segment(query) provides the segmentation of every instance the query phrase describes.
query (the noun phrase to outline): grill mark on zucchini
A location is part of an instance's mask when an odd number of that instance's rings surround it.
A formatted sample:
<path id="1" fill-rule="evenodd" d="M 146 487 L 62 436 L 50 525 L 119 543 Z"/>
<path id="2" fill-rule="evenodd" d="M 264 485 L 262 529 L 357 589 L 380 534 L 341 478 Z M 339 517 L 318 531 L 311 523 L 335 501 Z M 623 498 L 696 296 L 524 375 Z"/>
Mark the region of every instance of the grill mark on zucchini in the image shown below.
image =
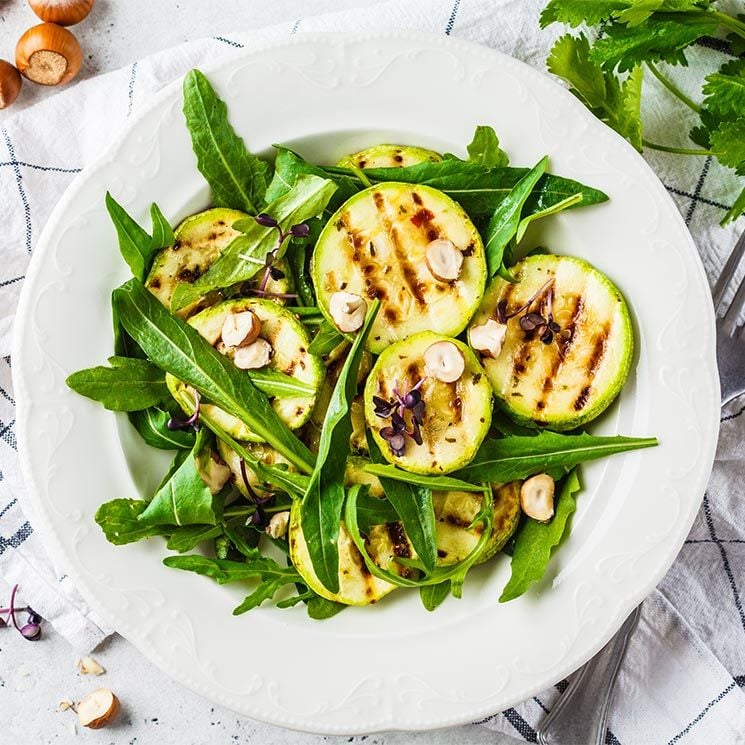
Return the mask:
<path id="1" fill-rule="evenodd" d="M 373 195 L 374 203 L 387 232 L 406 287 L 421 308 L 425 305 L 423 292 L 418 280 L 416 269 L 410 264 L 405 248 L 401 245 L 397 229 L 387 214 L 387 208 L 384 196 L 376 191 Z M 392 322 L 398 321 L 398 316 L 394 313 L 393 318 L 388 314 L 388 310 L 394 310 L 389 307 L 384 312 L 386 319 Z"/>
<path id="2" fill-rule="evenodd" d="M 599 368 L 606 351 L 610 329 L 605 325 L 601 331 L 596 335 L 592 351 L 585 366 L 587 378 L 592 379 Z M 580 411 L 585 407 L 589 400 L 592 390 L 592 385 L 585 385 L 581 390 L 573 405 L 574 411 Z"/>

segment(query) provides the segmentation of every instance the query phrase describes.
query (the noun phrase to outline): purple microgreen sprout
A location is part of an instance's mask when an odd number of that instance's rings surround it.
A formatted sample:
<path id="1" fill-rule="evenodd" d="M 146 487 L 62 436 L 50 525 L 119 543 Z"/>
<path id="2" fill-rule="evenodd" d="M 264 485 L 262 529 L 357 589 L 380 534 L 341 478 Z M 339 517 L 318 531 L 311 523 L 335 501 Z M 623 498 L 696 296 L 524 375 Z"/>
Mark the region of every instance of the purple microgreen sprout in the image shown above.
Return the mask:
<path id="1" fill-rule="evenodd" d="M 188 419 L 182 420 L 175 417 L 170 417 L 166 425 L 170 431 L 183 430 L 191 428 L 195 430 L 198 429 L 198 422 L 200 411 L 200 403 L 201 399 L 198 391 L 194 388 L 194 412 Z"/>
<path id="2" fill-rule="evenodd" d="M 286 231 L 282 229 L 277 220 L 267 213 L 261 213 L 254 218 L 257 223 L 263 227 L 276 229 L 278 233 L 278 242 L 274 249 L 267 253 L 264 264 L 264 272 L 257 289 L 249 289 L 249 293 L 264 297 L 297 298 L 296 294 L 283 294 L 267 292 L 266 287 L 270 278 L 276 280 L 284 278 L 285 274 L 273 265 L 283 244 L 291 237 L 301 238 L 309 236 L 310 228 L 306 223 L 300 223 L 293 225 Z"/>
<path id="3" fill-rule="evenodd" d="M 21 635 L 28 640 L 34 641 L 41 638 L 41 617 L 37 614 L 28 606 L 17 608 L 15 605 L 15 600 L 19 585 L 15 584 L 12 589 L 8 608 L 0 608 L 0 614 L 7 614 L 6 618 L 0 617 L 0 627 L 7 627 L 10 620 L 12 619 L 13 626 L 18 630 Z M 28 614 L 27 622 L 22 626 L 19 625 L 15 614 L 24 612 Z"/>
<path id="4" fill-rule="evenodd" d="M 536 333 L 544 344 L 551 344 L 555 335 L 562 330 L 553 318 L 554 278 L 551 278 L 532 296 L 522 305 L 511 313 L 507 313 L 507 303 L 504 299 L 497 304 L 497 320 L 503 324 L 512 318 L 519 316 L 519 324 L 522 330 L 528 333 Z M 540 300 L 537 310 L 530 310 Z"/>
<path id="5" fill-rule="evenodd" d="M 394 399 L 389 401 L 377 396 L 373 396 L 374 414 L 383 419 L 390 419 L 390 426 L 382 427 L 379 432 L 380 436 L 387 441 L 392 453 L 400 457 L 405 453 L 406 437 L 410 438 L 418 445 L 422 445 L 423 441 L 421 430 L 424 418 L 425 405 L 420 389 L 426 378 L 421 378 L 412 388 L 403 393 L 399 389 L 397 381 L 393 389 Z M 407 428 L 406 419 L 406 412 L 410 413 L 411 427 Z"/>
<path id="6" fill-rule="evenodd" d="M 255 506 L 255 510 L 246 523 L 258 527 L 263 527 L 268 524 L 267 515 L 264 509 L 267 506 L 274 500 L 275 495 L 270 493 L 265 497 L 259 497 L 252 487 L 249 481 L 245 462 L 241 459 L 240 463 L 241 477 L 250 499 Z"/>

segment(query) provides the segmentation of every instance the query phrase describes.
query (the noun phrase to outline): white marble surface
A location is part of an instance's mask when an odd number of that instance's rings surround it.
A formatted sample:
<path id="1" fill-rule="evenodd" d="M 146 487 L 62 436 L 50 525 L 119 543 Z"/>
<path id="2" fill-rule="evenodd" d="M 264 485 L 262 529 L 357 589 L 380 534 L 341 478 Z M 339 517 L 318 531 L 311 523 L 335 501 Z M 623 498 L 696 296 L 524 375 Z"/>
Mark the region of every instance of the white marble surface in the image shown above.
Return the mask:
<path id="1" fill-rule="evenodd" d="M 154 743 L 189 745 L 216 745 L 224 743 L 260 743 L 264 745 L 319 745 L 326 742 L 349 742 L 370 745 L 481 745 L 512 742 L 476 725 L 430 733 L 395 733 L 353 738 L 330 738 L 296 733 L 256 723 L 210 703 L 169 680 L 122 638 L 114 635 L 94 655 L 107 670 L 104 676 L 93 679 L 75 672 L 76 653 L 46 624 L 42 641 L 30 644 L 11 629 L 0 629 L 0 745 L 11 743 L 42 745 L 90 741 L 110 745 L 150 745 Z M 76 82 L 118 68 L 155 51 L 198 37 L 224 34 L 235 28 L 250 28 L 338 9 L 372 4 L 377 0 L 273 0 L 269 3 L 250 0 L 98 0 L 89 18 L 73 29 L 85 52 L 85 62 Z M 81 730 L 72 712 L 58 712 L 58 703 L 65 698 L 76 700 L 100 685 L 111 688 L 120 698 L 124 709 L 116 724 L 98 731 Z M 23 0 L 0 0 L 0 57 L 13 61 L 16 39 L 38 19 Z M 17 104 L 0 113 L 0 121 L 61 90 L 25 84 Z M 0 580 L 0 602 L 6 602 L 10 591 Z M 146 689 L 140 684 L 144 679 L 151 683 Z"/>

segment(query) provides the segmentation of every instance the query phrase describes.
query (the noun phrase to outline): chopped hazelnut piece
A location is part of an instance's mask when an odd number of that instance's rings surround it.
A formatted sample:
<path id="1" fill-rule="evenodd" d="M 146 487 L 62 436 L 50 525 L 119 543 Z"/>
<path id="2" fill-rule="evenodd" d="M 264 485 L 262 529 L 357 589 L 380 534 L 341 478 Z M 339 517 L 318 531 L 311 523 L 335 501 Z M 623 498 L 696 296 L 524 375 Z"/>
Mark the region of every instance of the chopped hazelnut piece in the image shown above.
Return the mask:
<path id="1" fill-rule="evenodd" d="M 265 532 L 273 538 L 282 538 L 287 532 L 290 515 L 289 511 L 285 511 L 274 514 L 271 518 L 269 523 L 265 529 Z"/>
<path id="2" fill-rule="evenodd" d="M 228 314 L 223 323 L 221 334 L 222 340 L 224 344 L 230 347 L 238 347 L 250 345 L 258 338 L 261 330 L 261 323 L 256 314 L 249 310 L 241 312 Z"/>
<path id="3" fill-rule="evenodd" d="M 81 725 L 93 729 L 99 729 L 111 723 L 116 717 L 120 709 L 120 703 L 118 699 L 109 689 L 99 688 L 83 698 L 77 705 L 77 713 Z"/>
<path id="4" fill-rule="evenodd" d="M 555 483 L 552 477 L 545 473 L 529 477 L 522 485 L 520 491 L 520 501 L 523 512 L 530 517 L 540 522 L 547 522 L 554 516 L 554 499 Z"/>
<path id="5" fill-rule="evenodd" d="M 425 261 L 430 272 L 437 279 L 443 281 L 452 281 L 458 279 L 461 273 L 463 262 L 463 255 L 451 240 L 443 238 L 439 238 L 430 242 L 425 249 Z"/>
<path id="6" fill-rule="evenodd" d="M 469 341 L 471 346 L 476 350 L 487 356 L 496 358 L 500 353 L 506 337 L 507 329 L 506 324 L 499 323 L 493 319 L 489 319 L 485 324 L 473 326 L 469 329 Z"/>
<path id="7" fill-rule="evenodd" d="M 271 359 L 273 351 L 271 345 L 264 338 L 258 338 L 252 343 L 246 346 L 237 347 L 234 354 L 233 361 L 237 368 L 244 370 L 257 369 L 262 368 L 268 365 Z"/>
<path id="8" fill-rule="evenodd" d="M 462 375 L 465 369 L 465 361 L 462 353 L 455 344 L 449 341 L 440 341 L 434 343 L 427 348 L 423 356 L 426 375 L 446 383 L 456 382 Z"/>
<path id="9" fill-rule="evenodd" d="M 344 333 L 350 333 L 358 330 L 363 325 L 367 310 L 367 303 L 361 296 L 353 293 L 338 291 L 331 295 L 329 303 L 329 311 L 338 329 Z"/>

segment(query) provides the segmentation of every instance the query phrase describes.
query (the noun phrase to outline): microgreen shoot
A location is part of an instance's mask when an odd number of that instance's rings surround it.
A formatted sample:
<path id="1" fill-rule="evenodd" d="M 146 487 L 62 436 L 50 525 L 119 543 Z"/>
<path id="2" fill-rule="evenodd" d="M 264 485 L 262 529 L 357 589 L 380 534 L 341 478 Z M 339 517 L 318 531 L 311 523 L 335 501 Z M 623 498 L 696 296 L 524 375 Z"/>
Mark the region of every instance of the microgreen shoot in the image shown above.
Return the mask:
<path id="1" fill-rule="evenodd" d="M 420 389 L 427 378 L 422 378 L 414 385 L 403 393 L 399 390 L 398 381 L 393 389 L 394 399 L 389 401 L 377 396 L 373 396 L 375 414 L 382 419 L 390 418 L 391 424 L 380 429 L 380 434 L 388 443 L 392 453 L 397 456 L 402 456 L 405 450 L 406 436 L 412 439 L 417 445 L 421 445 L 423 441 L 420 428 L 423 423 L 425 405 Z M 406 422 L 406 412 L 410 412 L 410 429 Z"/>
<path id="2" fill-rule="evenodd" d="M 8 608 L 0 608 L 0 627 L 7 627 L 11 620 L 15 629 L 26 639 L 30 641 L 36 641 L 40 639 L 42 634 L 41 624 L 42 618 L 28 606 L 20 607 L 15 607 L 15 599 L 20 585 L 15 584 L 12 589 Z M 20 626 L 16 617 L 16 613 L 28 613 L 26 623 L 22 626 Z M 8 614 L 4 619 L 1 614 Z"/>
<path id="3" fill-rule="evenodd" d="M 196 431 L 199 426 L 200 405 L 201 397 L 198 391 L 194 388 L 193 392 L 194 396 L 194 402 L 193 413 L 188 419 L 184 420 L 171 416 L 166 425 L 169 430 L 172 431 L 192 429 Z"/>
<path id="4" fill-rule="evenodd" d="M 536 333 L 544 344 L 549 344 L 554 340 L 554 335 L 561 332 L 560 326 L 554 321 L 553 314 L 554 280 L 552 277 L 522 305 L 512 312 L 507 313 L 507 303 L 503 300 L 497 304 L 497 314 L 499 322 L 503 324 L 513 317 L 520 316 L 519 323 L 522 330 L 528 333 Z M 531 311 L 530 308 L 540 301 L 538 308 L 541 312 Z"/>

